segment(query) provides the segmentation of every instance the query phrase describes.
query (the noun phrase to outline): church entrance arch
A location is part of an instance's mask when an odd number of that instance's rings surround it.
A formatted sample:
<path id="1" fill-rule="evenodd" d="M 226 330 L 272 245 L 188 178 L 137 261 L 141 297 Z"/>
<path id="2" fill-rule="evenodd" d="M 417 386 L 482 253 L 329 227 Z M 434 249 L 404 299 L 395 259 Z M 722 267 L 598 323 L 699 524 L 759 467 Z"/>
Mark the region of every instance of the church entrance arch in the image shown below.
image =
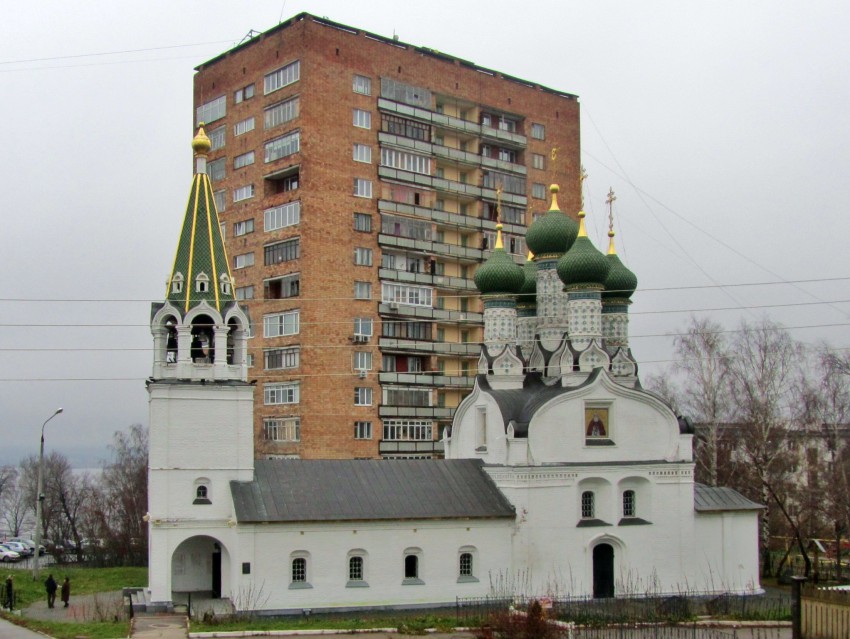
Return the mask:
<path id="1" fill-rule="evenodd" d="M 229 582 L 230 559 L 227 550 L 219 540 L 209 536 L 193 536 L 181 542 L 173 552 L 171 562 L 171 575 L 172 595 L 175 601 L 185 599 L 189 593 L 203 594 L 213 598 L 226 597 L 230 595 L 226 586 Z"/>
<path id="2" fill-rule="evenodd" d="M 614 547 L 608 543 L 599 543 L 593 549 L 593 598 L 610 598 L 614 596 Z"/>

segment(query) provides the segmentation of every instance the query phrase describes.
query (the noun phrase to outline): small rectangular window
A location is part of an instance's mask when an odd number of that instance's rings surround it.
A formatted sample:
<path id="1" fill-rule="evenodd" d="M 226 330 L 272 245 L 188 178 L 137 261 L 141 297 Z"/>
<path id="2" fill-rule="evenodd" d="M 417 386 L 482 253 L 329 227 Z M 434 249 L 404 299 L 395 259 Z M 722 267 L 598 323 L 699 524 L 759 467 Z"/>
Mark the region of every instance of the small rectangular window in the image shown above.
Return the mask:
<path id="1" fill-rule="evenodd" d="M 533 123 L 531 130 L 531 137 L 540 140 L 545 140 L 545 126 L 541 124 L 537 123 Z"/>
<path id="2" fill-rule="evenodd" d="M 253 184 L 248 184 L 236 188 L 233 192 L 233 201 L 236 202 L 242 201 L 254 197 L 255 193 L 255 189 Z"/>
<path id="3" fill-rule="evenodd" d="M 368 387 L 356 387 L 354 390 L 354 402 L 355 406 L 368 406 L 372 405 L 372 389 Z"/>
<path id="4" fill-rule="evenodd" d="M 353 92 L 367 95 L 371 95 L 371 78 L 365 76 L 359 75 L 354 75 L 353 80 Z"/>
<path id="5" fill-rule="evenodd" d="M 255 85 L 252 83 L 234 92 L 234 103 L 238 104 L 246 100 L 253 98 L 255 94 Z"/>
<path id="6" fill-rule="evenodd" d="M 264 231 L 267 232 L 299 224 L 300 222 L 300 201 L 295 201 L 264 210 Z"/>
<path id="7" fill-rule="evenodd" d="M 364 371 L 372 369 L 372 353 L 368 351 L 355 351 L 353 354 L 353 369 L 357 371 Z"/>
<path id="8" fill-rule="evenodd" d="M 254 265 L 254 253 L 245 253 L 247 254 L 236 255 L 234 258 L 234 268 L 238 270 L 246 267 Z"/>
<path id="9" fill-rule="evenodd" d="M 371 299 L 371 283 L 367 282 L 360 281 L 356 281 L 354 289 L 354 298 L 358 300 L 367 300 Z"/>
<path id="10" fill-rule="evenodd" d="M 354 320 L 354 335 L 360 336 L 371 337 L 373 333 L 373 322 L 372 318 L 366 317 L 356 317 Z"/>
<path id="11" fill-rule="evenodd" d="M 240 236 L 255 232 L 254 231 L 254 219 L 249 219 L 234 223 L 234 236 Z"/>
<path id="12" fill-rule="evenodd" d="M 234 136 L 239 136 L 251 131 L 255 129 L 255 119 L 253 116 L 236 123 L 234 126 Z"/>
<path id="13" fill-rule="evenodd" d="M 372 439 L 372 423 L 369 421 L 356 421 L 354 424 L 354 439 Z"/>
<path id="14" fill-rule="evenodd" d="M 360 128 L 371 129 L 371 112 L 365 110 L 359 109 L 353 109 L 353 125 Z"/>
<path id="15" fill-rule="evenodd" d="M 240 301 L 245 300 L 249 300 L 254 298 L 254 288 L 251 284 L 250 286 L 236 287 L 235 291 L 236 299 Z"/>
<path id="16" fill-rule="evenodd" d="M 293 154 L 300 151 L 300 131 L 295 131 L 265 143 L 264 148 L 264 154 L 265 162 L 268 163 Z"/>
<path id="17" fill-rule="evenodd" d="M 264 385 L 264 405 L 270 405 L 297 404 L 300 400 L 300 389 L 298 381 L 293 383 L 277 383 Z"/>
<path id="18" fill-rule="evenodd" d="M 214 192 L 214 199 L 217 211 L 222 212 L 226 210 L 227 196 L 226 190 L 222 189 Z"/>
<path id="19" fill-rule="evenodd" d="M 353 148 L 353 157 L 354 161 L 362 162 L 367 163 L 371 163 L 371 147 L 367 145 L 362 144 L 354 143 Z"/>
<path id="20" fill-rule="evenodd" d="M 300 364 L 300 347 L 297 346 L 278 349 L 268 349 L 264 351 L 264 366 L 266 370 L 271 370 L 290 369 L 297 368 Z"/>
<path id="21" fill-rule="evenodd" d="M 354 212 L 354 230 L 361 232 L 371 232 L 372 228 L 372 219 L 371 215 L 364 213 L 360 213 Z"/>
<path id="22" fill-rule="evenodd" d="M 294 83 L 300 79 L 300 61 L 297 60 L 264 76 L 264 94 L 268 94 Z"/>
<path id="23" fill-rule="evenodd" d="M 372 250 L 368 248 L 356 247 L 354 250 L 354 261 L 355 265 L 372 266 L 373 261 L 372 256 Z"/>
<path id="24" fill-rule="evenodd" d="M 225 178 L 226 158 L 221 158 L 207 163 L 207 174 L 210 180 L 214 182 Z"/>
<path id="25" fill-rule="evenodd" d="M 354 194 L 356 197 L 371 198 L 372 196 L 372 181 L 360 178 L 354 178 Z"/>
<path id="26" fill-rule="evenodd" d="M 532 183 L 532 197 L 538 199 L 546 200 L 546 189 L 545 184 L 539 183 Z"/>
<path id="27" fill-rule="evenodd" d="M 296 417 L 294 418 L 265 418 L 263 424 L 263 433 L 265 441 L 286 442 L 296 442 L 300 441 L 300 418 Z"/>
<path id="28" fill-rule="evenodd" d="M 294 335 L 298 334 L 300 330 L 300 312 L 297 310 L 265 315 L 263 319 L 264 329 L 264 337 L 269 338 Z"/>
<path id="29" fill-rule="evenodd" d="M 298 117 L 300 104 L 298 96 L 265 108 L 264 113 L 264 128 L 269 129 L 290 121 Z"/>
<path id="30" fill-rule="evenodd" d="M 225 117 L 226 113 L 226 96 L 220 96 L 198 107 L 196 111 L 196 127 L 202 123 L 207 124 Z"/>
<path id="31" fill-rule="evenodd" d="M 237 155 L 234 159 L 234 169 L 239 169 L 250 165 L 254 163 L 255 159 L 255 151 L 250 151 L 241 155 Z"/>
<path id="32" fill-rule="evenodd" d="M 217 150 L 225 146 L 225 140 L 226 126 L 223 125 L 207 133 L 211 144 L 211 151 Z"/>
<path id="33" fill-rule="evenodd" d="M 545 170 L 545 156 L 541 154 L 536 154 L 532 154 L 532 165 L 534 169 Z"/>

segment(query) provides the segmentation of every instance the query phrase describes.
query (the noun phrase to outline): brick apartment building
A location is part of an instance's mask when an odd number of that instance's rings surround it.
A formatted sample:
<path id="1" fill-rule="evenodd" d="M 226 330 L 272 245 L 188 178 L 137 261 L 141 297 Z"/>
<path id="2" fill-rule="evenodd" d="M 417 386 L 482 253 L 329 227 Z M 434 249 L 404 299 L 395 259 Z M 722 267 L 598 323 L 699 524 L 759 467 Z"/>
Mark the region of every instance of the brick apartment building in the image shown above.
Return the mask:
<path id="1" fill-rule="evenodd" d="M 316 458 L 441 457 L 441 433 L 452 420 L 454 408 L 473 386 L 482 338 L 482 307 L 472 276 L 493 245 L 499 201 L 506 248 L 521 265 L 526 259 L 524 233 L 534 214 L 546 210 L 549 183 L 561 184 L 560 209 L 572 213 L 579 210 L 579 106 L 577 97 L 497 72 L 445 54 L 302 13 L 197 67 L 194 85 L 196 124 L 203 121 L 212 143 L 208 167 L 239 301 L 251 314 L 254 335 L 249 341 L 249 379 L 258 380 L 255 398 L 255 455 Z"/>

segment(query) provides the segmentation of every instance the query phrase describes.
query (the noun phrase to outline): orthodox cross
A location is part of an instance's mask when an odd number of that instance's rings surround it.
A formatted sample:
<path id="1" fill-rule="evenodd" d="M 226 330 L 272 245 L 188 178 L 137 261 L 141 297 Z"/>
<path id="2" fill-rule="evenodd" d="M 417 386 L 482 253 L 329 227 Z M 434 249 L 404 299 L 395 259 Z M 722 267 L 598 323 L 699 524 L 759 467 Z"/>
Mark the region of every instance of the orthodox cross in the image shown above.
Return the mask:
<path id="1" fill-rule="evenodd" d="M 606 202 L 608 206 L 609 210 L 609 235 L 613 235 L 613 203 L 617 198 L 614 192 L 612 187 L 609 187 L 609 191 L 607 195 Z"/>

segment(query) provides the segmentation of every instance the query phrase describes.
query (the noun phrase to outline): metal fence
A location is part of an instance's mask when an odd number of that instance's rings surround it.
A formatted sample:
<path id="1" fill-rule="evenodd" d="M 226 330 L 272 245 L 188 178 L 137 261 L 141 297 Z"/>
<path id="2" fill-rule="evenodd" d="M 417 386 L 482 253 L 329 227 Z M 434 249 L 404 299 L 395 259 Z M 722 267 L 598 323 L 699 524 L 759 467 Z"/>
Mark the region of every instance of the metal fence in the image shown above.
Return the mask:
<path id="1" fill-rule="evenodd" d="M 712 594 L 690 593 L 686 595 L 605 598 L 573 597 L 545 598 L 541 600 L 548 618 L 590 626 L 615 624 L 674 623 L 688 622 L 699 616 L 707 616 L 743 620 L 789 620 L 791 613 L 791 597 L 787 596 Z M 484 623 L 496 616 L 503 615 L 512 607 L 518 610 L 526 610 L 533 599 L 528 597 L 487 597 L 483 598 L 458 598 L 456 602 L 458 624 L 478 621 Z"/>

